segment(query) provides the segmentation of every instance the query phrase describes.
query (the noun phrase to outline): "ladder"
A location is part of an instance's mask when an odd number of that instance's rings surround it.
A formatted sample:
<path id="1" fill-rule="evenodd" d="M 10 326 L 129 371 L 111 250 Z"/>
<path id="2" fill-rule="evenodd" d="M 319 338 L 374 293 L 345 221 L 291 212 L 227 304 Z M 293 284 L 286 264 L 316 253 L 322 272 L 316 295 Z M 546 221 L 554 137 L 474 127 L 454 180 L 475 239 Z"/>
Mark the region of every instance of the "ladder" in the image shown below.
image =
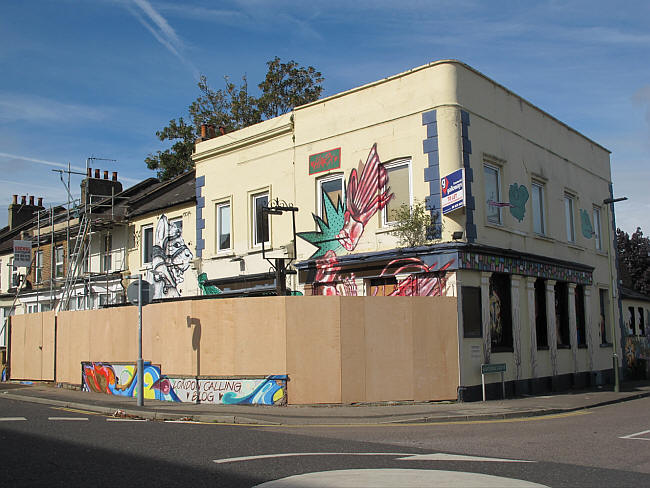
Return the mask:
<path id="1" fill-rule="evenodd" d="M 63 289 L 59 303 L 56 311 L 69 310 L 69 302 L 75 285 L 79 277 L 80 264 L 86 261 L 89 250 L 86 245 L 86 238 L 90 229 L 90 220 L 85 212 L 80 219 L 78 230 L 74 243 L 73 249 L 69 256 Z"/>

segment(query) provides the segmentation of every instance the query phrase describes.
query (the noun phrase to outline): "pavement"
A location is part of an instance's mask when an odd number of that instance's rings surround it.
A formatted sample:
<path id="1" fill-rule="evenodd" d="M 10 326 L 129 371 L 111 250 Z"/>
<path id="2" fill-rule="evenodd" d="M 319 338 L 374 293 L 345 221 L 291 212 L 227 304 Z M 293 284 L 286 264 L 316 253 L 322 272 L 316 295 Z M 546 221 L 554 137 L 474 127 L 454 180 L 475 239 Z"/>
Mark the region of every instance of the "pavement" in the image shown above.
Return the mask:
<path id="1" fill-rule="evenodd" d="M 0 399 L 4 398 L 96 413 L 118 417 L 129 417 L 156 420 L 178 420 L 235 424 L 264 425 L 302 425 L 309 426 L 394 424 L 440 422 L 457 422 L 519 418 L 560 414 L 622 402 L 650 396 L 650 381 L 626 381 L 621 386 L 621 392 L 614 392 L 611 385 L 602 387 L 536 396 L 528 396 L 509 399 L 462 403 L 456 402 L 389 402 L 377 404 L 282 406 L 230 405 L 178 403 L 145 399 L 144 407 L 139 407 L 135 398 L 114 396 L 105 394 L 68 389 L 45 383 L 28 384 L 13 382 L 0 382 Z"/>

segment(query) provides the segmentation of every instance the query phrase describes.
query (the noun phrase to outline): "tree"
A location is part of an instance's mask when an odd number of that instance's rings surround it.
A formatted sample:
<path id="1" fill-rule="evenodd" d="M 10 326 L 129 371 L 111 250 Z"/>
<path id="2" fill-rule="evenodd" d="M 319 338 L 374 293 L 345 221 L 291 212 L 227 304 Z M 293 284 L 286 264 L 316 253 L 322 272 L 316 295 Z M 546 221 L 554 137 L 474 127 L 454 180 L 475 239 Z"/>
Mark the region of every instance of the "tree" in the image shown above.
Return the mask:
<path id="1" fill-rule="evenodd" d="M 166 180 L 193 168 L 192 154 L 200 126 L 204 124 L 222 127 L 227 131 L 237 130 L 286 113 L 298 106 L 317 100 L 321 96 L 323 78 L 321 73 L 311 66 L 304 68 L 292 60 L 284 64 L 276 57 L 267 62 L 267 73 L 265 79 L 257 86 L 261 93 L 257 98 L 249 93 L 247 77 L 243 76 L 239 86 L 230 81 L 229 77 L 225 77 L 225 88 L 216 90 L 210 87 L 206 77 L 202 75 L 197 84 L 201 95 L 187 108 L 192 125 L 185 122 L 182 117 L 170 120 L 169 125 L 155 134 L 162 141 L 175 141 L 171 148 L 148 155 L 145 160 L 148 168 L 156 171 L 160 180 Z"/>
<path id="2" fill-rule="evenodd" d="M 625 287 L 635 290 L 646 295 L 650 295 L 650 239 L 644 236 L 640 227 L 637 227 L 636 231 L 630 236 L 625 232 L 617 228 L 617 249 L 619 264 L 620 279 Z"/>
<path id="3" fill-rule="evenodd" d="M 416 200 L 412 207 L 407 204 L 403 204 L 396 210 L 394 215 L 396 222 L 390 233 L 397 236 L 399 240 L 399 244 L 408 247 L 415 247 L 424 245 L 431 242 L 430 236 L 431 236 L 433 224 L 431 216 L 424 203 Z"/>

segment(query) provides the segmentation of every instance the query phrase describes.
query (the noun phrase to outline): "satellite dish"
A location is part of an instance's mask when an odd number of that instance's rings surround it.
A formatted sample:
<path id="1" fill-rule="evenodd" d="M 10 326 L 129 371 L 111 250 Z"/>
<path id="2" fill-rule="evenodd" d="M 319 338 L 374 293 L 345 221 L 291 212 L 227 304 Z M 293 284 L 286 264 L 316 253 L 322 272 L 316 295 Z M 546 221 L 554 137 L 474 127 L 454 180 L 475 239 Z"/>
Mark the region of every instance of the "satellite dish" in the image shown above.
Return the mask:
<path id="1" fill-rule="evenodd" d="M 150 303 L 153 296 L 153 288 L 151 284 L 146 280 L 142 280 L 142 304 L 143 306 Z M 134 281 L 127 287 L 127 298 L 130 303 L 134 305 L 138 305 L 138 287 L 139 289 L 138 281 Z"/>

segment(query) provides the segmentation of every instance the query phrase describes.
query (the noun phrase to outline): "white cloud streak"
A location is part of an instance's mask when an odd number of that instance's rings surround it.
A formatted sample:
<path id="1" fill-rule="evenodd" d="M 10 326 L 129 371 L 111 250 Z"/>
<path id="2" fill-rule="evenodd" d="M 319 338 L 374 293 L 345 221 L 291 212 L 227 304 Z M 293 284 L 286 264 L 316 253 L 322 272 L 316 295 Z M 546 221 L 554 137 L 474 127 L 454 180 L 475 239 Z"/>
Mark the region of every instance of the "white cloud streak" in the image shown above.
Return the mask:
<path id="1" fill-rule="evenodd" d="M 106 117 L 106 110 L 77 104 L 69 104 L 42 97 L 5 93 L 0 93 L 0 122 L 6 122 L 27 121 L 33 123 L 45 123 L 58 122 L 71 123 L 84 121 L 99 121 Z"/>
<path id="2" fill-rule="evenodd" d="M 186 54 L 185 44 L 164 17 L 146 0 L 133 0 L 133 3 L 141 10 L 139 11 L 127 4 L 125 6 L 130 13 L 152 34 L 152 36 L 187 67 L 189 68 L 194 78 L 198 79 L 199 75 L 199 71 L 189 59 Z"/>
<path id="3" fill-rule="evenodd" d="M 64 163 L 57 162 L 39 159 L 18 155 L 0 152 L 0 158 L 7 158 L 5 159 L 24 161 L 50 166 L 58 168 L 67 169 L 68 165 Z M 86 169 L 74 166 L 71 166 L 71 170 L 83 172 Z"/>

